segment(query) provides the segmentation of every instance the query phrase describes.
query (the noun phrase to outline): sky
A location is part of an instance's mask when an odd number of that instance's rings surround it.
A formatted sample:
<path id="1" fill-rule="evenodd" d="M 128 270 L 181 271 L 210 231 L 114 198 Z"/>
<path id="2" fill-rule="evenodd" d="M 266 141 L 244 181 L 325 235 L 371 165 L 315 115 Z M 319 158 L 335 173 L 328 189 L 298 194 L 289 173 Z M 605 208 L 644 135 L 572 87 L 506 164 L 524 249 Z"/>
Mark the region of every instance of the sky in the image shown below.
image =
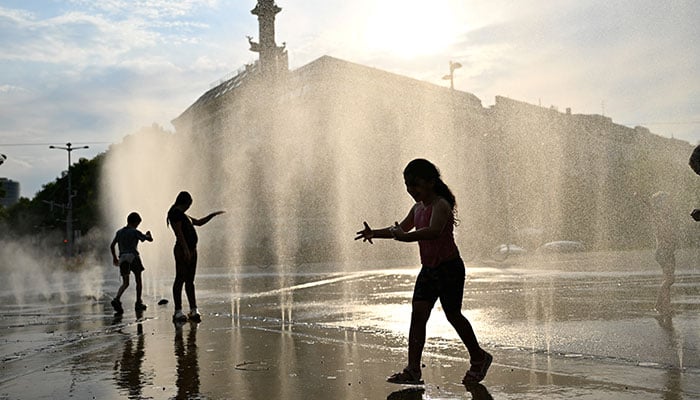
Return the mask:
<path id="1" fill-rule="evenodd" d="M 695 44 L 700 34 L 700 2 L 693 0 L 518 0 L 352 0 L 275 0 L 282 9 L 276 20 L 276 43 L 286 42 L 291 69 L 296 69 L 324 55 L 328 55 L 448 87 L 449 83 L 441 78 L 449 72 L 449 60 L 463 65 L 455 71 L 455 89 L 476 94 L 486 108 L 494 103 L 497 95 L 561 110 L 570 107 L 573 113 L 607 115 L 617 123 L 633 127 L 641 124 L 657 134 L 696 143 L 700 142 L 700 47 Z M 0 167 L 0 176 L 20 182 L 22 196 L 30 198 L 45 184 L 55 180 L 67 167 L 67 151 L 48 148 L 52 145 L 90 146 L 72 153 L 72 162 L 81 157 L 91 158 L 140 129 L 155 124 L 174 131 L 170 122 L 216 82 L 257 57 L 248 50 L 247 34 L 258 40 L 257 18 L 250 13 L 256 0 L 0 0 L 0 152 L 8 157 Z"/>

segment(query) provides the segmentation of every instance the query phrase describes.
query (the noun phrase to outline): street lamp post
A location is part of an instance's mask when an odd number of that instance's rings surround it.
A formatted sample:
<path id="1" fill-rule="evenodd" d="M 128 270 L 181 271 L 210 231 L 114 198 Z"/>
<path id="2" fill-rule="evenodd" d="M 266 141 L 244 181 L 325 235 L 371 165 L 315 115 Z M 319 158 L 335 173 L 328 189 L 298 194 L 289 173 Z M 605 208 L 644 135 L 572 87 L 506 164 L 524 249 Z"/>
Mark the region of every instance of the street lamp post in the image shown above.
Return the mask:
<path id="1" fill-rule="evenodd" d="M 66 150 L 68 154 L 68 168 L 67 172 L 68 182 L 68 197 L 67 206 L 66 229 L 66 238 L 67 242 L 66 253 L 68 258 L 72 257 L 73 253 L 73 243 L 74 239 L 72 223 L 73 221 L 73 216 L 72 197 L 73 199 L 71 176 L 70 170 L 71 164 L 71 152 L 74 150 L 90 148 L 89 146 L 73 147 L 69 141 L 65 147 L 61 146 L 49 146 L 50 149 L 57 149 Z"/>
<path id="2" fill-rule="evenodd" d="M 449 61 L 449 65 L 450 73 L 447 75 L 443 76 L 442 80 L 450 80 L 450 87 L 453 91 L 454 89 L 454 70 L 462 67 L 462 64 L 458 62 Z"/>

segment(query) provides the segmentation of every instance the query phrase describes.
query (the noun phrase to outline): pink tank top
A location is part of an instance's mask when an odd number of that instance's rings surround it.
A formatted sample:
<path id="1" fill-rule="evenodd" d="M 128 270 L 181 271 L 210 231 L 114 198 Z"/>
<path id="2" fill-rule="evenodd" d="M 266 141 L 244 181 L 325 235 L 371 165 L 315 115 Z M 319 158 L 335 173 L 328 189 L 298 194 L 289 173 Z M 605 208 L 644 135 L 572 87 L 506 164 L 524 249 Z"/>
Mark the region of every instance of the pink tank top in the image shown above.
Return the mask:
<path id="1" fill-rule="evenodd" d="M 453 232 L 454 228 L 454 217 L 452 214 L 437 239 L 429 240 L 418 240 L 420 253 L 421 262 L 423 266 L 434 267 L 445 261 L 451 260 L 458 254 L 458 250 L 454 240 Z M 416 229 L 424 228 L 429 226 L 432 214 L 432 205 L 425 206 L 418 204 L 414 210 L 414 225 Z"/>

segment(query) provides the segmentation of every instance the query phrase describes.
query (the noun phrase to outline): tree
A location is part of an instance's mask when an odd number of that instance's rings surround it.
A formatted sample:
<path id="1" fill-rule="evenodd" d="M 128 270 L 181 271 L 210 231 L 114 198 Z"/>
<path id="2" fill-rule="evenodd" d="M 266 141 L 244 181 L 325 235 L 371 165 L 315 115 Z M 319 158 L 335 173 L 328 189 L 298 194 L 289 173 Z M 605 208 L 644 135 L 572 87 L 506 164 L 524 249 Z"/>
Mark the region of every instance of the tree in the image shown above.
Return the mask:
<path id="1" fill-rule="evenodd" d="M 21 198 L 18 203 L 0 212 L 0 222 L 4 223 L 5 228 L 0 231 L 0 235 L 7 236 L 18 236 L 52 232 L 65 232 L 65 226 L 68 178 L 65 172 L 53 182 L 45 184 L 32 200 Z M 100 170 L 105 154 L 101 153 L 92 159 L 81 158 L 77 163 L 70 166 L 72 181 L 72 188 L 76 195 L 73 199 L 74 228 L 83 234 L 99 224 L 98 185 Z"/>

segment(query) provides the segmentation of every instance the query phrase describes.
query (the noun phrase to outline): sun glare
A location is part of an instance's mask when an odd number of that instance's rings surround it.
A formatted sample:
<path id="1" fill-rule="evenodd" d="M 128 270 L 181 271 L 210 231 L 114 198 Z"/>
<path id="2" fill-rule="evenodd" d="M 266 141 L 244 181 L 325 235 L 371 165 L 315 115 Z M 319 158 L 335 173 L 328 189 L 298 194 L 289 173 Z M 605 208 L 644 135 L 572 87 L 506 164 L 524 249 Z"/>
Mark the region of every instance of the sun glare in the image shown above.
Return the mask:
<path id="1" fill-rule="evenodd" d="M 452 8 L 456 3 L 449 0 L 434 0 L 430 2 L 414 0 L 382 0 L 374 2 L 374 8 L 368 17 L 365 32 L 365 38 L 368 48 L 377 51 L 385 51 L 403 58 L 411 58 L 439 53 L 453 44 L 459 32 Z"/>

